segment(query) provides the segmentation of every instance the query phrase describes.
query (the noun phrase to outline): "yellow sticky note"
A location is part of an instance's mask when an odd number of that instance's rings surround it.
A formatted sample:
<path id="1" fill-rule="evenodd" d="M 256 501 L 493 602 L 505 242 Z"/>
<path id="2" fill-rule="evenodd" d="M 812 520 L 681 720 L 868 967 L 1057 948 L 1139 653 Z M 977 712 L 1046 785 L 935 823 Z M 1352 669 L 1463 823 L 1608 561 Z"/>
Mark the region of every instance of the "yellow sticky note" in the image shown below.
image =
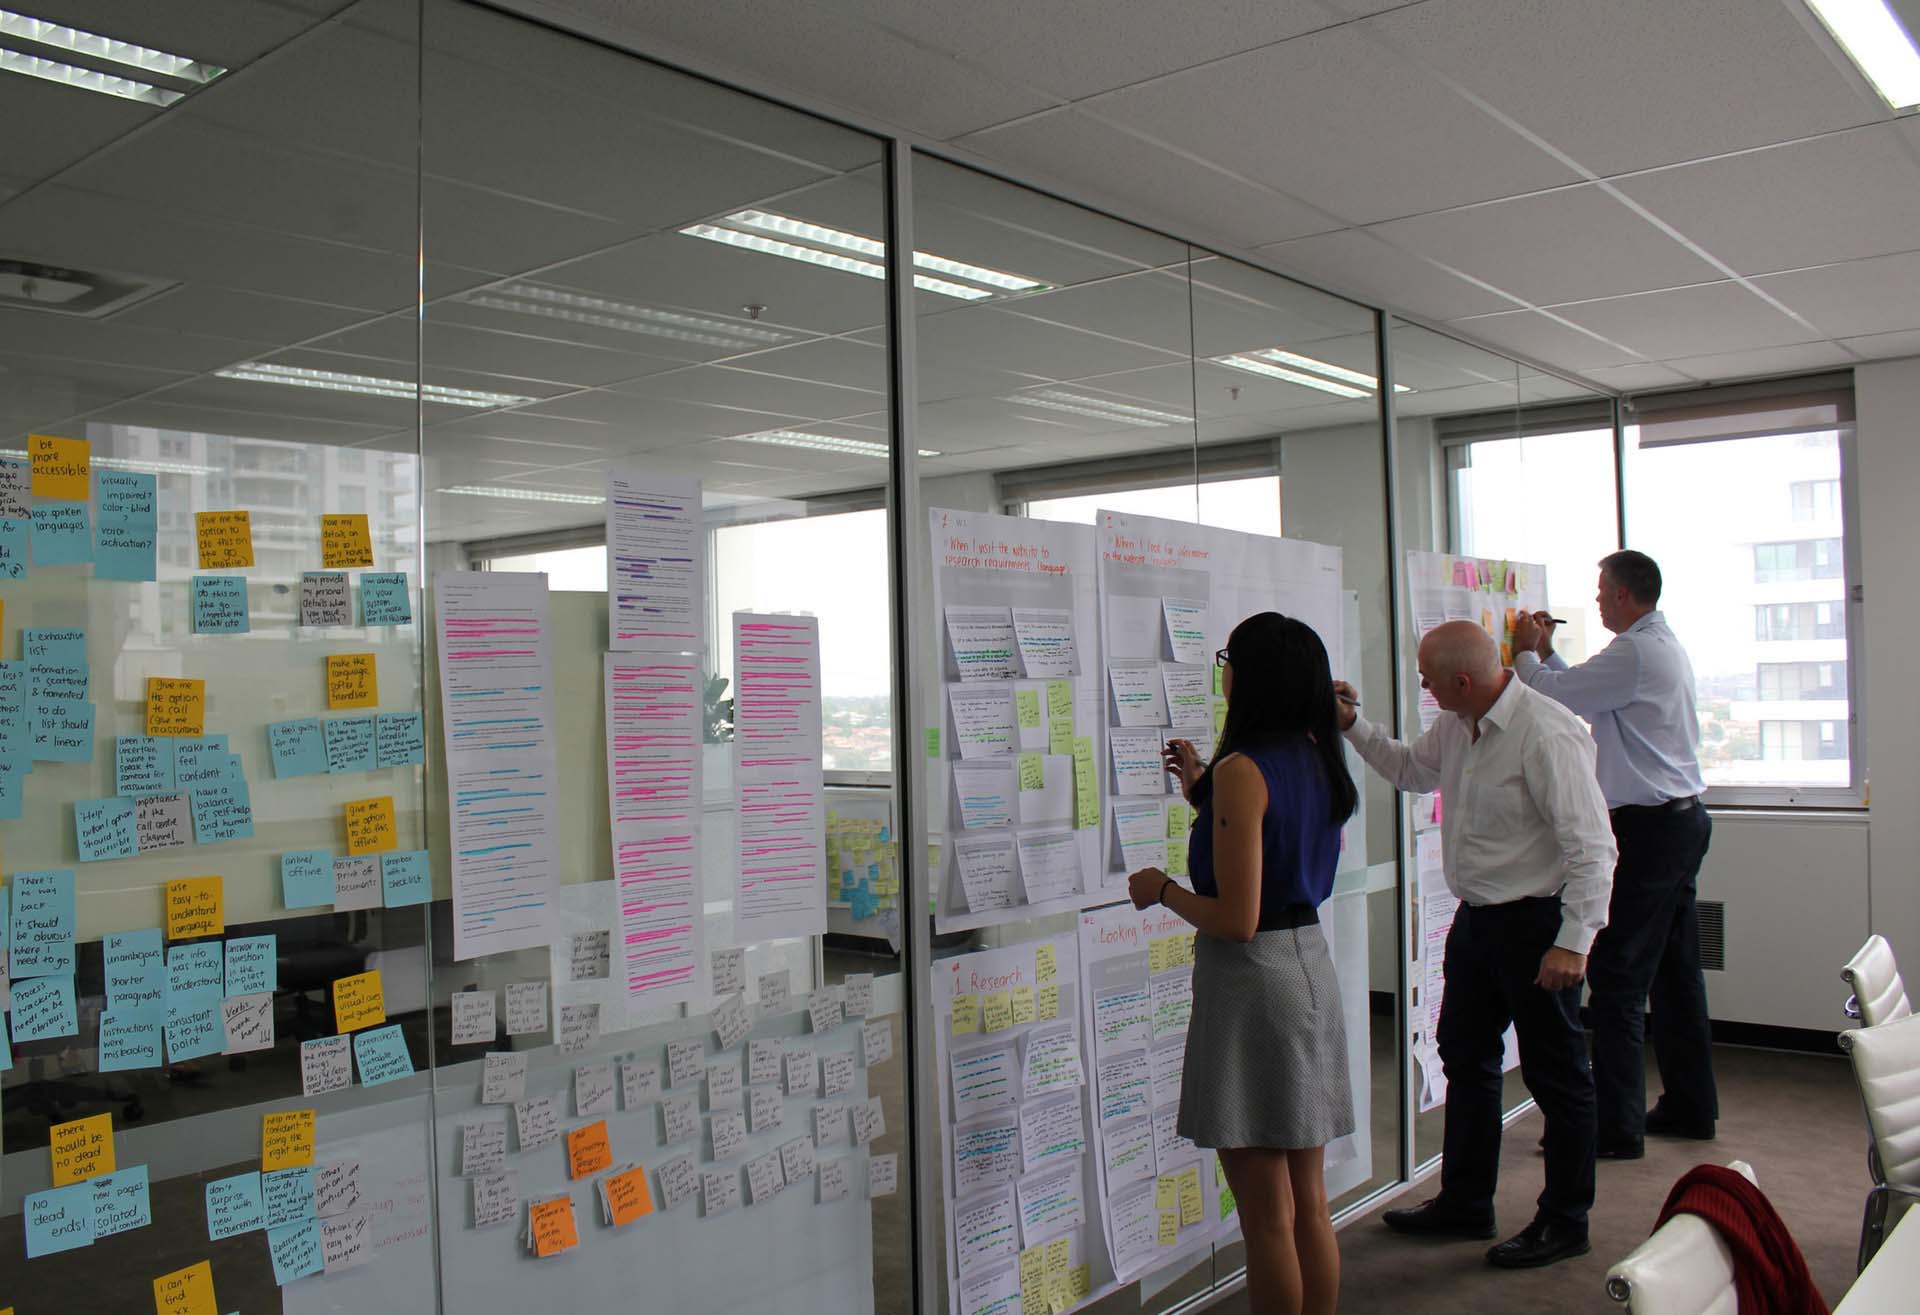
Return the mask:
<path id="1" fill-rule="evenodd" d="M 335 980 L 333 990 L 337 1033 L 347 1033 L 386 1022 L 381 972 L 377 969 Z"/>
<path id="2" fill-rule="evenodd" d="M 569 1132 L 566 1137 L 569 1176 L 576 1180 L 587 1177 L 611 1167 L 612 1157 L 608 1127 L 604 1118 Z"/>
<path id="3" fill-rule="evenodd" d="M 34 498 L 86 502 L 91 498 L 90 445 L 88 440 L 29 434 L 28 449 L 31 461 L 31 491 Z"/>
<path id="4" fill-rule="evenodd" d="M 1084 1300 L 1091 1295 L 1092 1288 L 1090 1264 L 1082 1264 L 1072 1268 L 1068 1275 L 1070 1298 L 1074 1301 Z"/>
<path id="5" fill-rule="evenodd" d="M 1177 938 L 1181 946 L 1180 962 L 1188 965 L 1195 963 L 1195 949 L 1197 933 L 1191 931 L 1182 934 Z"/>
<path id="6" fill-rule="evenodd" d="M 244 511 L 197 512 L 195 516 L 198 545 L 198 567 L 203 570 L 249 567 L 254 565 L 249 512 Z"/>
<path id="7" fill-rule="evenodd" d="M 954 1035 L 974 1034 L 978 1032 L 978 997 L 974 995 L 958 995 L 952 998 L 951 1013 L 951 1030 Z"/>
<path id="8" fill-rule="evenodd" d="M 1155 1199 L 1156 1209 L 1164 1211 L 1177 1208 L 1178 1203 L 1179 1183 L 1177 1177 L 1170 1175 L 1163 1175 L 1156 1180 Z"/>
<path id="9" fill-rule="evenodd" d="M 181 736 L 198 737 L 204 735 L 205 715 L 205 681 L 200 679 L 161 677 L 150 677 L 147 682 L 146 733 L 150 736 Z"/>
<path id="10" fill-rule="evenodd" d="M 1047 714 L 1050 723 L 1065 723 L 1070 733 L 1074 723 L 1073 692 L 1071 682 L 1065 679 L 1056 679 L 1047 681 Z"/>
<path id="11" fill-rule="evenodd" d="M 1037 946 L 1035 960 L 1036 970 L 1035 975 L 1036 981 L 1043 983 L 1055 980 L 1057 976 L 1057 953 L 1055 947 L 1049 943 Z"/>
<path id="12" fill-rule="evenodd" d="M 50 1130 L 50 1152 L 53 1186 L 59 1187 L 113 1172 L 116 1166 L 110 1114 L 101 1114 L 53 1126 Z"/>
<path id="13" fill-rule="evenodd" d="M 321 538 L 323 565 L 328 569 L 370 567 L 374 565 L 368 515 L 362 514 L 325 514 L 321 516 Z"/>
<path id="14" fill-rule="evenodd" d="M 219 1315 L 214 1289 L 210 1263 L 204 1260 L 191 1266 L 161 1276 L 152 1281 L 156 1315 Z"/>
<path id="15" fill-rule="evenodd" d="M 637 1167 L 610 1176 L 603 1182 L 613 1227 L 620 1227 L 651 1214 L 654 1208 L 644 1167 Z"/>
<path id="16" fill-rule="evenodd" d="M 1019 727 L 1037 729 L 1041 724 L 1040 697 L 1038 689 L 1020 689 L 1015 691 L 1016 719 Z"/>
<path id="17" fill-rule="evenodd" d="M 1224 697 L 1223 679 L 1224 668 L 1216 663 L 1213 669 L 1212 686 L 1212 694 L 1216 697 Z"/>
<path id="18" fill-rule="evenodd" d="M 1023 1310 L 1038 1310 L 1045 1299 L 1046 1279 L 1044 1246 L 1036 1245 L 1020 1253 L 1019 1270 Z"/>
<path id="19" fill-rule="evenodd" d="M 1179 1216 L 1177 1210 L 1159 1210 L 1158 1221 L 1157 1242 L 1159 1246 L 1172 1246 L 1177 1244 L 1179 1228 Z"/>
<path id="20" fill-rule="evenodd" d="M 940 742 L 940 729 L 935 727 L 925 729 L 925 748 L 926 756 L 930 759 L 937 759 L 941 757 Z"/>
<path id="21" fill-rule="evenodd" d="M 1049 1241 L 1046 1245 L 1046 1270 L 1049 1276 L 1066 1274 L 1070 1264 L 1070 1240 L 1066 1235 Z"/>
<path id="22" fill-rule="evenodd" d="M 1217 740 L 1224 732 L 1228 705 L 1224 698 L 1213 699 L 1213 718 L 1214 732 Z"/>
<path id="23" fill-rule="evenodd" d="M 1093 746 L 1091 737 L 1074 737 L 1072 745 L 1075 779 L 1075 829 L 1089 829 L 1099 826 L 1100 810 L 1094 771 Z"/>
<path id="24" fill-rule="evenodd" d="M 1072 754 L 1073 730 L 1071 722 L 1056 721 L 1049 724 L 1048 752 L 1050 755 L 1063 756 Z"/>
<path id="25" fill-rule="evenodd" d="M 1203 1212 L 1200 1177 L 1198 1166 L 1185 1169 L 1179 1176 L 1179 1197 L 1181 1226 L 1189 1226 L 1200 1223 L 1203 1218 Z"/>
<path id="26" fill-rule="evenodd" d="M 223 878 L 217 875 L 168 881 L 165 887 L 166 930 L 169 941 L 223 934 L 225 930 Z"/>
<path id="27" fill-rule="evenodd" d="M 1171 965 L 1170 958 L 1172 950 L 1170 935 L 1149 939 L 1149 966 L 1150 974 L 1156 974 L 1166 971 Z"/>
<path id="28" fill-rule="evenodd" d="M 309 1109 L 265 1114 L 262 1119 L 262 1171 L 270 1171 L 309 1166 L 314 1163 L 315 1137 L 315 1111 Z"/>
<path id="29" fill-rule="evenodd" d="M 1008 1028 L 1011 1024 L 1011 1008 L 1008 992 L 1002 991 L 987 994 L 982 997 L 983 1027 L 986 1033 L 991 1034 Z"/>
<path id="30" fill-rule="evenodd" d="M 330 709 L 372 707 L 378 705 L 377 674 L 375 653 L 330 654 L 326 660 L 326 683 L 327 705 Z"/>
<path id="31" fill-rule="evenodd" d="M 1057 1019 L 1059 1015 L 1060 1003 L 1060 988 L 1057 982 L 1040 986 L 1038 991 L 1036 1009 L 1038 1019 L 1042 1021 Z"/>
<path id="32" fill-rule="evenodd" d="M 1185 841 L 1191 828 L 1188 806 L 1180 802 L 1170 802 L 1167 807 L 1166 839 Z"/>
<path id="33" fill-rule="evenodd" d="M 1011 990 L 1010 1004 L 1012 1024 L 1016 1026 L 1035 1022 L 1035 991 L 1032 985 L 1022 985 Z"/>
<path id="34" fill-rule="evenodd" d="M 1044 789 L 1044 774 L 1043 755 L 1032 752 L 1022 752 L 1018 757 L 1019 790 L 1024 791 L 1037 791 Z"/>
<path id="35" fill-rule="evenodd" d="M 533 1204 L 529 1208 L 529 1219 L 536 1255 L 542 1258 L 568 1250 L 578 1245 L 578 1238 L 571 1196 Z"/>
<path id="36" fill-rule="evenodd" d="M 1166 872 L 1169 877 L 1183 878 L 1188 876 L 1188 848 L 1184 839 L 1178 840 L 1169 839 L 1168 846 Z"/>
<path id="37" fill-rule="evenodd" d="M 397 832 L 392 798 L 387 796 L 347 802 L 345 809 L 346 849 L 351 856 L 392 850 L 397 847 Z"/>

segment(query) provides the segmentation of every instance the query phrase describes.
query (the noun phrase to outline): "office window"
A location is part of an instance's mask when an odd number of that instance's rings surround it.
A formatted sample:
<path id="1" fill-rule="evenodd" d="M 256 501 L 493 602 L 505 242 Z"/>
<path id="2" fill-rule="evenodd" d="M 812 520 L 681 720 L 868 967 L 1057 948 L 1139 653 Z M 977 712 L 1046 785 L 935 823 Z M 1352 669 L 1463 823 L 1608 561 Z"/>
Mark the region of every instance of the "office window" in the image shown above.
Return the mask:
<path id="1" fill-rule="evenodd" d="M 606 567 L 606 550 L 603 542 L 590 545 L 492 557 L 485 560 L 485 569 L 506 572 L 546 572 L 549 577 L 549 590 L 561 591 L 604 592 L 607 586 Z"/>
<path id="2" fill-rule="evenodd" d="M 1200 524 L 1279 537 L 1281 531 L 1280 477 L 1270 475 L 1195 484 L 1191 479 L 1178 483 L 1103 493 L 1036 499 L 1025 503 L 1025 514 L 1033 518 L 1092 524 L 1097 510 L 1106 509 L 1190 521 L 1197 517 Z"/>
<path id="3" fill-rule="evenodd" d="M 1838 479 L 1797 481 L 1791 486 L 1792 516 L 1795 521 L 1838 521 L 1840 513 L 1839 484 Z"/>

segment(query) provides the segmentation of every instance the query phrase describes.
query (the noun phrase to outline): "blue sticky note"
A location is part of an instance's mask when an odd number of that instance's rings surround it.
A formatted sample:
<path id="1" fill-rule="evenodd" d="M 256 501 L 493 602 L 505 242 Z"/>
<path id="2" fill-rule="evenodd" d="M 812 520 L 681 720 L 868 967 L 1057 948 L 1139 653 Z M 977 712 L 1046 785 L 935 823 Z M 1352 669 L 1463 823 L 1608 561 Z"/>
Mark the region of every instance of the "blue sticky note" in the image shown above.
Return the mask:
<path id="1" fill-rule="evenodd" d="M 283 1286 L 294 1280 L 321 1272 L 324 1267 L 320 1221 L 314 1220 L 268 1228 L 267 1237 L 276 1283 Z"/>
<path id="2" fill-rule="evenodd" d="M 325 724 L 326 770 L 330 772 L 365 771 L 374 770 L 376 765 L 376 720 L 374 716 L 328 719 Z"/>
<path id="3" fill-rule="evenodd" d="M 142 735 L 117 737 L 115 743 L 115 794 L 127 798 L 173 793 L 175 786 L 173 747 L 170 737 L 150 737 Z"/>
<path id="4" fill-rule="evenodd" d="M 192 808 L 196 843 L 203 844 L 253 837 L 254 832 L 249 790 L 245 782 L 206 786 L 192 791 Z"/>
<path id="5" fill-rule="evenodd" d="M 32 508 L 32 558 L 35 565 L 83 564 L 92 561 L 92 538 L 88 504 L 81 502 L 39 502 Z"/>
<path id="6" fill-rule="evenodd" d="M 27 1257 L 31 1259 L 91 1245 L 94 1240 L 93 1223 L 94 1218 L 93 1185 L 90 1180 L 29 1195 L 25 1197 L 22 1214 Z"/>
<path id="7" fill-rule="evenodd" d="M 78 628 L 29 628 L 22 631 L 22 656 L 31 665 L 84 667 L 88 663 L 86 632 Z"/>
<path id="8" fill-rule="evenodd" d="M 30 539 L 30 520 L 18 518 L 0 518 L 0 578 L 19 579 L 27 576 Z"/>
<path id="9" fill-rule="evenodd" d="M 74 808 L 76 839 L 80 861 L 85 862 L 134 857 L 138 851 L 135 827 L 135 805 L 132 799 L 109 798 L 105 799 L 76 801 Z"/>
<path id="10" fill-rule="evenodd" d="M 33 742 L 32 757 L 35 761 L 60 762 L 91 762 L 93 754 L 94 703 L 89 702 L 49 701 L 44 704 L 30 706 L 29 724 Z"/>
<path id="11" fill-rule="evenodd" d="M 217 1005 L 209 1009 L 179 1015 L 169 1014 L 164 1026 L 168 1063 L 177 1063 L 192 1059 L 221 1053 L 225 1044 L 225 1029 L 221 1008 Z"/>
<path id="12" fill-rule="evenodd" d="M 232 996 L 277 990 L 277 936 L 272 933 L 258 936 L 228 939 L 225 943 L 225 995 Z"/>
<path id="13" fill-rule="evenodd" d="M 111 1011 L 101 1016 L 99 1029 L 98 1068 L 101 1073 L 161 1067 L 163 1033 L 166 1017 L 162 1008 L 155 1007 L 136 1011 Z"/>
<path id="14" fill-rule="evenodd" d="M 12 1048 L 5 1016 L 0 1013 L 0 1074 L 12 1069 Z"/>
<path id="15" fill-rule="evenodd" d="M 11 879 L 10 968 L 15 978 L 74 972 L 75 903 L 74 874 L 70 869 L 15 873 Z"/>
<path id="16" fill-rule="evenodd" d="M 377 716 L 378 768 L 424 763 L 424 736 L 422 715 L 418 713 L 392 713 Z"/>
<path id="17" fill-rule="evenodd" d="M 274 772 L 276 779 L 323 773 L 328 770 L 328 754 L 320 720 L 316 717 L 268 724 L 267 733 Z"/>
<path id="18" fill-rule="evenodd" d="M 284 907 L 292 909 L 332 905 L 335 899 L 335 888 L 332 851 L 327 850 L 289 851 L 281 855 L 281 873 Z"/>
<path id="19" fill-rule="evenodd" d="M 165 1008 L 169 1019 L 214 1009 L 216 1013 L 224 995 L 225 968 L 221 941 L 202 941 L 171 946 L 168 951 Z"/>
<path id="20" fill-rule="evenodd" d="M 107 934 L 102 941 L 104 983 L 108 1011 L 160 1009 L 164 1007 L 168 980 L 161 930 L 157 927 Z"/>
<path id="21" fill-rule="evenodd" d="M 195 633 L 249 633 L 250 617 L 245 577 L 194 575 L 191 581 L 191 606 L 192 628 Z"/>
<path id="22" fill-rule="evenodd" d="M 262 1173 L 262 1195 L 265 1227 L 271 1229 L 317 1217 L 314 1184 L 315 1171 L 313 1165 Z"/>
<path id="23" fill-rule="evenodd" d="M 114 1173 L 91 1178 L 94 1218 L 93 1229 L 96 1240 L 151 1224 L 151 1212 L 147 1166 L 141 1165 L 119 1169 Z"/>
<path id="24" fill-rule="evenodd" d="M 11 992 L 14 1039 L 16 1043 L 73 1036 L 78 1033 L 78 1026 L 73 973 L 14 980 Z"/>
<path id="25" fill-rule="evenodd" d="M 157 478 L 154 474 L 115 470 L 96 465 L 93 470 L 96 505 L 100 518 L 123 518 L 150 527 L 157 524 Z"/>
<path id="26" fill-rule="evenodd" d="M 207 785 L 238 782 L 244 779 L 239 758 L 230 752 L 225 734 L 201 737 L 178 737 L 173 741 L 176 789 L 188 790 Z"/>
<path id="27" fill-rule="evenodd" d="M 74 664 L 29 663 L 27 673 L 27 693 L 29 710 L 55 703 L 85 702 L 90 696 L 90 669 L 86 663 Z"/>
<path id="28" fill-rule="evenodd" d="M 367 572 L 360 576 L 362 624 L 366 626 L 394 626 L 410 624 L 412 618 L 406 573 L 381 573 Z"/>
<path id="29" fill-rule="evenodd" d="M 25 780 L 31 772 L 32 759 L 23 752 L 0 753 L 0 820 L 17 820 L 23 817 Z"/>
<path id="30" fill-rule="evenodd" d="M 0 663 L 0 752 L 25 752 L 31 748 L 28 699 L 29 667 L 24 660 Z"/>
<path id="31" fill-rule="evenodd" d="M 123 581 L 154 581 L 157 577 L 157 530 L 155 526 L 141 523 L 122 517 L 110 517 L 103 514 L 97 523 L 93 556 L 95 579 Z"/>
<path id="32" fill-rule="evenodd" d="M 354 1048 L 362 1085 L 374 1086 L 413 1074 L 414 1070 L 401 1028 L 398 1023 L 354 1033 Z"/>
<path id="33" fill-rule="evenodd" d="M 427 851 L 386 852 L 381 857 L 383 900 L 385 907 L 392 908 L 427 903 L 431 897 L 431 873 Z"/>
<path id="34" fill-rule="evenodd" d="M 205 1202 L 209 1239 L 217 1240 L 264 1228 L 264 1211 L 261 1194 L 261 1175 L 256 1171 L 208 1182 L 205 1187 Z"/>

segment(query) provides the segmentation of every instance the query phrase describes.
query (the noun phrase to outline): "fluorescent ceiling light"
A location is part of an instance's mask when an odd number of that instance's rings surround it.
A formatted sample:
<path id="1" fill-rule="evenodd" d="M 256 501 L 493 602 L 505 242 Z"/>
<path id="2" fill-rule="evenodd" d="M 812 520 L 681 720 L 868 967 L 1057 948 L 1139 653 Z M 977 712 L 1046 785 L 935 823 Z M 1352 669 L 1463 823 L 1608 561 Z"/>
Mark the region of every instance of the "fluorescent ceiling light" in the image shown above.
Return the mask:
<path id="1" fill-rule="evenodd" d="M 878 441 L 816 434 L 801 431 L 773 430 L 734 436 L 737 441 L 741 441 L 885 459 L 890 455 L 889 445 Z M 942 455 L 938 451 L 917 449 L 918 457 L 933 458 Z"/>
<path id="2" fill-rule="evenodd" d="M 225 68 L 204 63 L 185 57 L 6 10 L 0 8 L 0 34 L 149 73 L 201 84 L 210 82 L 227 72 Z"/>
<path id="3" fill-rule="evenodd" d="M 1920 50 L 1885 0 L 1807 0 L 1811 8 L 1872 85 L 1894 110 L 1920 106 Z"/>
<path id="4" fill-rule="evenodd" d="M 1271 348 L 1210 358 L 1216 363 L 1319 389 L 1342 397 L 1355 398 L 1370 395 L 1378 389 L 1378 379 L 1374 376 L 1277 348 Z M 1415 391 L 1404 385 L 1395 384 L 1395 394 Z"/>
<path id="5" fill-rule="evenodd" d="M 1118 402 L 1109 399 L 1054 389 L 1047 389 L 1034 392 L 1009 395 L 1002 400 L 1025 406 L 1079 415 L 1141 428 L 1157 428 L 1190 423 L 1189 417 Z"/>
<path id="6" fill-rule="evenodd" d="M 263 363 L 248 362 L 215 371 L 217 377 L 404 399 L 415 398 L 416 386 L 408 381 Z M 507 407 L 525 404 L 536 399 L 525 396 L 424 384 L 416 391 L 424 401 L 477 408 Z"/>
<path id="7" fill-rule="evenodd" d="M 725 216 L 719 224 L 696 224 L 679 230 L 686 235 L 878 279 L 885 278 L 885 244 L 869 237 L 751 208 Z M 965 300 L 983 300 L 1001 292 L 1043 291 L 1047 286 L 1039 281 L 922 252 L 914 252 L 914 266 L 952 277 L 940 278 L 918 273 L 913 278 L 917 288 Z"/>
<path id="8" fill-rule="evenodd" d="M 149 83 L 63 63 L 7 49 L 0 49 L 0 72 L 9 72 L 164 108 L 182 99 L 183 93 Z"/>
<path id="9" fill-rule="evenodd" d="M 1236 354 L 1212 358 L 1216 363 L 1259 374 L 1351 399 L 1365 398 L 1374 395 L 1368 390 L 1350 386 L 1322 377 L 1287 368 L 1250 356 Z"/>
<path id="10" fill-rule="evenodd" d="M 217 468 L 195 463 L 103 456 L 95 454 L 91 459 L 92 466 L 144 473 L 211 476 L 222 472 Z M 29 459 L 29 454 L 24 450 L 0 449 L 0 459 Z"/>
<path id="11" fill-rule="evenodd" d="M 795 335 L 750 324 L 613 301 L 532 284 L 514 283 L 456 296 L 461 303 L 729 349 L 744 350 L 792 341 Z"/>
<path id="12" fill-rule="evenodd" d="M 603 504 L 605 498 L 601 495 L 554 492 L 545 490 L 462 485 L 437 489 L 435 493 L 552 503 L 591 505 Z"/>

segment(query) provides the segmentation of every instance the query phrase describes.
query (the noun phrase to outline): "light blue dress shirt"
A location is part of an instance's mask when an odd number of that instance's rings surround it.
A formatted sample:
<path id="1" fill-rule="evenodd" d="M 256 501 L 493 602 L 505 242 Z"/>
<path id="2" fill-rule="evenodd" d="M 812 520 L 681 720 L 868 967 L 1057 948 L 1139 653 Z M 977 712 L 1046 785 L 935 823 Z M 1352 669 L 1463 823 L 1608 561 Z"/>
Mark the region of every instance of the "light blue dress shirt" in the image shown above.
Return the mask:
<path id="1" fill-rule="evenodd" d="M 1697 757 L 1698 737 L 1693 669 L 1685 652 L 1659 610 L 1645 615 L 1579 667 L 1571 667 L 1557 654 L 1544 663 L 1532 652 L 1516 653 L 1512 669 L 1529 687 L 1558 701 L 1591 724 L 1597 752 L 1596 773 L 1609 808 L 1653 804 L 1700 795 L 1705 788 Z"/>

